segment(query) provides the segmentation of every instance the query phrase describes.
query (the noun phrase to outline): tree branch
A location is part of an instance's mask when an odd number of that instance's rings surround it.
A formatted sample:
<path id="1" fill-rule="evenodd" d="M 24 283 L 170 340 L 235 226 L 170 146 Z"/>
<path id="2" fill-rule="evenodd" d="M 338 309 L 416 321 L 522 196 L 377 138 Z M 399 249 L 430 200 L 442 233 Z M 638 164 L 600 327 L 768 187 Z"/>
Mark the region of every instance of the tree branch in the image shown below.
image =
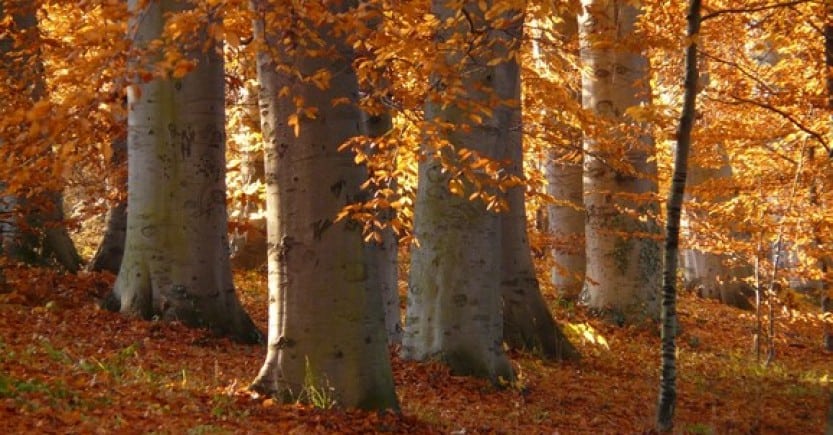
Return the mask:
<path id="1" fill-rule="evenodd" d="M 793 1 L 790 1 L 778 3 L 765 4 L 743 8 L 739 8 L 721 9 L 710 12 L 702 17 L 701 22 L 703 22 L 721 15 L 732 14 L 740 14 L 763 11 L 773 9 L 784 7 L 789 7 L 812 2 L 814 0 L 797 0 Z"/>
<path id="2" fill-rule="evenodd" d="M 785 111 L 767 103 L 730 94 L 730 97 L 739 102 L 750 104 L 777 114 L 788 121 L 802 131 L 814 138 L 827 152 L 829 156 L 833 155 L 833 151 L 821 133 L 811 129 L 805 125 L 799 120 L 792 115 Z"/>
<path id="3" fill-rule="evenodd" d="M 702 55 L 706 58 L 725 65 L 735 68 L 745 76 L 764 88 L 768 92 L 774 95 L 779 93 L 762 79 L 745 68 L 736 62 L 724 59 L 716 56 L 704 51 L 701 51 Z"/>

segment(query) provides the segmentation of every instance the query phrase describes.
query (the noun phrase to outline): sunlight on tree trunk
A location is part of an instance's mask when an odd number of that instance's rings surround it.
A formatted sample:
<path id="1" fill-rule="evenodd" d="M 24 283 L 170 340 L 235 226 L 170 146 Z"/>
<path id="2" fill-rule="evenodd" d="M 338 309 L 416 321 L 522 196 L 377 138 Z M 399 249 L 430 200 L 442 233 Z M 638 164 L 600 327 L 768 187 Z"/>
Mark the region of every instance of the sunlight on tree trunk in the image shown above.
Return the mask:
<path id="1" fill-rule="evenodd" d="M 334 34 L 334 25 L 316 24 L 312 14 L 325 14 L 337 22 L 352 10 L 328 8 L 316 11 L 314 5 L 296 5 L 281 11 L 287 20 L 268 20 L 274 16 L 267 2 L 254 2 L 256 33 L 260 51 L 258 55 L 261 118 L 266 154 L 269 312 L 268 352 L 263 366 L 250 388 L 261 393 L 278 396 L 285 401 L 301 401 L 321 406 L 321 392 L 327 396 L 329 405 L 381 410 L 398 408 L 388 351 L 381 291 L 370 279 L 368 251 L 362 240 L 361 227 L 349 219 L 334 222 L 342 206 L 355 202 L 361 193 L 360 186 L 367 176 L 366 168 L 356 165 L 350 152 L 339 152 L 338 148 L 347 140 L 360 134 L 361 115 L 357 105 L 358 89 L 357 79 L 351 67 L 352 53 L 341 35 Z M 328 75 L 324 88 L 295 77 L 307 78 L 322 71 Z M 284 38 L 284 32 L 305 38 L 309 45 L 298 45 L 300 39 Z M 305 107 L 317 108 L 313 114 L 302 113 Z M 298 100 L 303 101 L 303 107 L 295 107 Z"/>
<path id="2" fill-rule="evenodd" d="M 155 78 L 147 82 L 132 85 L 128 92 L 128 217 L 124 256 L 108 307 L 148 319 L 156 317 L 166 320 L 177 320 L 191 326 L 201 326 L 243 342 L 260 342 L 263 338 L 238 301 L 231 275 L 227 229 L 225 174 L 224 91 L 223 61 L 214 44 L 208 41 L 205 27 L 197 31 L 200 48 L 184 53 L 197 63 L 195 68 L 181 77 Z M 128 2 L 133 15 L 130 24 L 136 45 L 143 48 L 162 35 L 166 14 L 187 10 L 190 2 L 180 1 L 144 2 L 137 0 Z M 148 59 L 133 59 L 133 69 L 140 70 L 151 68 L 159 53 Z M 207 22 L 216 22 L 217 16 L 208 16 Z"/>
<path id="3" fill-rule="evenodd" d="M 547 182 L 547 193 L 555 199 L 569 204 L 552 204 L 547 207 L 548 231 L 554 240 L 553 257 L 556 265 L 551 272 L 551 279 L 560 297 L 574 301 L 578 299 L 584 283 L 586 263 L 585 248 L 585 214 L 583 204 L 583 169 L 581 147 L 581 131 L 573 126 L 560 125 L 569 142 L 565 144 L 552 145 L 543 168 Z M 577 17 L 573 14 L 565 15 L 562 23 L 555 24 L 555 30 L 566 47 L 577 47 L 578 39 Z M 579 89 L 571 86 L 570 92 L 575 94 L 577 102 L 580 97 Z M 574 74 L 578 77 L 579 71 L 575 70 Z"/>
<path id="4" fill-rule="evenodd" d="M 584 191 L 587 214 L 586 231 L 587 278 L 584 284 L 589 307 L 609 313 L 616 322 L 631 321 L 646 317 L 655 319 L 658 314 L 660 247 L 657 238 L 661 232 L 655 221 L 658 208 L 655 197 L 657 192 L 655 150 L 652 138 L 643 133 L 618 131 L 641 128 L 626 115 L 627 109 L 649 103 L 648 60 L 633 45 L 636 21 L 640 10 L 624 0 L 582 0 L 584 10 L 579 20 L 582 62 L 585 67 L 582 77 L 583 105 L 614 125 L 611 137 L 585 137 Z"/>

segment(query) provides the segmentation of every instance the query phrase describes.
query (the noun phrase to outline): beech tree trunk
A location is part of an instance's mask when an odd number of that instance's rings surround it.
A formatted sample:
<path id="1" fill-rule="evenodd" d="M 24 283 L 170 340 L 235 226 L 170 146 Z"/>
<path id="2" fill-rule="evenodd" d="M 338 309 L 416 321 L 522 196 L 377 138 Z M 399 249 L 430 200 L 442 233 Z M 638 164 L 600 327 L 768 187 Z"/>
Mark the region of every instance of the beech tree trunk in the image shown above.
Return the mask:
<path id="1" fill-rule="evenodd" d="M 389 344 L 401 344 L 403 331 L 401 317 L 400 301 L 398 285 L 398 240 L 392 228 L 388 227 L 381 231 L 381 241 L 371 241 L 367 243 L 369 281 L 372 288 L 379 288 L 382 293 L 382 301 L 385 313 L 385 326 Z M 374 115 L 362 111 L 362 134 L 372 138 L 382 138 L 393 126 L 390 114 L 386 113 Z M 388 210 L 383 212 L 382 220 L 394 211 Z"/>
<path id="2" fill-rule="evenodd" d="M 505 75 L 511 68 L 497 65 L 488 65 L 488 61 L 511 49 L 512 42 L 501 41 L 500 30 L 493 28 L 476 4 L 465 4 L 462 10 L 450 9 L 443 0 L 433 2 L 433 10 L 441 21 L 454 20 L 441 32 L 440 40 L 446 41 L 455 37 L 472 38 L 471 28 L 488 35 L 482 44 L 495 43 L 487 48 L 476 46 L 467 55 L 460 46 L 450 46 L 445 57 L 438 60 L 460 72 L 458 77 L 435 77 L 443 82 L 439 86 L 454 85 L 455 100 L 446 105 L 430 98 L 425 110 L 425 120 L 437 129 L 437 139 L 445 139 L 453 146 L 435 150 L 429 145 L 424 146 L 419 164 L 418 183 L 414 215 L 414 232 L 419 245 L 412 250 L 406 317 L 402 353 L 404 358 L 417 360 L 438 359 L 447 363 L 455 374 L 486 378 L 496 382 L 513 379 L 512 367 L 503 349 L 503 318 L 501 308 L 502 231 L 500 215 L 488 210 L 482 201 L 467 199 L 477 189 L 469 180 L 461 180 L 460 191 L 453 192 L 449 189 L 450 173 L 442 169 L 441 155 L 453 162 L 457 156 L 456 150 L 471 150 L 486 158 L 501 159 L 510 136 L 507 111 L 495 109 L 492 116 L 482 116 L 482 122 L 472 122 L 471 114 L 477 115 L 477 105 L 493 106 L 492 98 L 516 98 L 517 83 Z"/>
<path id="3" fill-rule="evenodd" d="M 90 271 L 106 271 L 118 274 L 124 252 L 127 227 L 127 200 L 122 200 L 108 208 L 106 219 L 106 228 L 101 242 L 88 266 Z M 111 170 L 117 174 L 121 174 L 127 163 L 127 139 L 123 137 L 114 141 L 112 145 L 112 155 L 110 164 Z M 117 188 L 127 190 L 126 178 L 122 176 L 117 176 L 115 182 Z"/>
<path id="4" fill-rule="evenodd" d="M 31 263 L 41 263 L 52 258 L 73 274 L 80 269 L 81 259 L 63 223 L 63 203 L 61 191 L 46 188 L 27 200 L 22 199 L 14 192 L 8 192 L 0 201 L 2 249 L 5 254 L 20 261 Z M 0 38 L 0 69 L 5 77 L 12 78 L 6 84 L 13 88 L 5 90 L 9 110 L 14 107 L 14 101 L 21 98 L 26 100 L 18 104 L 30 106 L 48 97 L 40 54 L 40 37 L 37 20 L 37 3 L 30 1 L 10 1 L 0 3 L 0 16 L 12 15 L 11 26 L 8 33 Z M 51 145 L 43 142 L 43 153 L 52 157 Z M 25 54 L 9 58 L 6 54 L 13 50 L 19 50 Z M 21 230 L 20 220 L 25 221 L 26 231 Z M 4 139 L 0 137 L 0 145 Z"/>
<path id="5" fill-rule="evenodd" d="M 187 325 L 205 327 L 243 342 L 260 342 L 263 338 L 238 301 L 232 280 L 229 256 L 225 186 L 224 77 L 222 58 L 202 28 L 195 37 L 208 49 L 185 53 L 198 64 L 182 78 L 156 78 L 146 83 L 135 83 L 128 91 L 128 216 L 124 256 L 110 301 L 106 305 L 131 315 L 181 321 Z M 132 0 L 127 4 L 132 14 L 130 28 L 135 29 L 134 43 L 140 47 L 161 36 L 166 14 L 180 12 L 193 6 L 186 1 L 147 2 Z M 133 69 L 149 68 L 156 58 L 133 60 Z M 206 19 L 210 23 L 219 19 L 213 14 Z"/>
<path id="6" fill-rule="evenodd" d="M 549 205 L 547 212 L 549 230 L 554 240 L 553 258 L 557 266 L 551 272 L 552 282 L 561 297 L 573 300 L 577 299 L 582 290 L 586 267 L 585 242 L 585 214 L 582 210 L 566 205 Z M 583 169 L 581 163 L 563 163 L 561 157 L 552 152 L 545 167 L 545 175 L 547 179 L 547 193 L 559 201 L 566 201 L 583 208 L 583 193 L 582 189 Z"/>
<path id="7" fill-rule="evenodd" d="M 576 300 L 581 292 L 584 282 L 586 265 L 585 244 L 585 213 L 583 207 L 583 173 L 582 154 L 575 149 L 581 149 L 581 131 L 564 124 L 561 128 L 565 132 L 570 142 L 553 146 L 544 167 L 547 184 L 547 194 L 558 200 L 570 204 L 552 204 L 547 207 L 548 229 L 554 240 L 553 257 L 556 264 L 551 273 L 551 279 L 560 296 L 567 299 Z M 565 46 L 577 45 L 578 39 L 577 17 L 565 15 L 562 22 L 555 27 Z M 580 92 L 577 88 L 573 90 L 578 101 Z M 580 74 L 576 69 L 575 74 Z"/>
<path id="8" fill-rule="evenodd" d="M 335 35 L 330 24 L 315 25 L 302 4 L 279 12 L 286 20 L 266 20 L 275 16 L 266 2 L 254 2 L 256 35 L 263 48 L 258 56 L 258 73 L 261 85 L 260 106 L 266 157 L 269 308 L 269 336 L 266 360 L 251 387 L 254 391 L 277 396 L 286 401 L 314 402 L 316 392 L 326 392 L 328 404 L 369 409 L 398 409 L 388 351 L 381 291 L 370 278 L 368 250 L 363 243 L 360 226 L 348 220 L 334 221 L 343 206 L 359 199 L 361 184 L 367 177 L 366 169 L 354 164 L 351 153 L 338 151 L 339 145 L 360 133 L 361 114 L 357 105 L 358 83 L 351 66 L 352 54 L 342 35 Z M 296 77 L 308 77 L 318 71 L 326 71 L 331 75 L 325 90 Z M 297 113 L 293 100 L 302 97 L 305 107 L 318 108 L 313 117 Z M 319 43 L 305 37 L 309 45 L 295 45 L 300 41 L 284 39 L 285 32 L 296 35 L 313 34 Z M 328 11 L 339 21 L 338 12 L 350 13 L 349 9 L 337 11 L 334 7 Z M 333 105 L 336 100 L 347 103 Z"/>
<path id="9" fill-rule="evenodd" d="M 529 350 L 549 359 L 564 359 L 576 357 L 577 353 L 557 325 L 541 293 L 532 258 L 527 231 L 527 219 L 523 186 L 508 187 L 506 198 L 509 209 L 500 215 L 501 255 L 500 280 L 503 303 L 503 340 L 512 348 Z M 494 116 L 501 133 L 497 138 L 503 140 L 504 160 L 510 162 L 506 172 L 523 180 L 523 158 L 520 77 L 520 67 L 514 59 L 499 63 L 494 68 L 494 87 L 502 99 L 513 102 L 494 108 Z M 515 18 L 513 26 L 503 31 L 508 51 L 517 51 L 520 47 L 523 25 L 523 15 Z"/>
<path id="10" fill-rule="evenodd" d="M 685 280 L 687 287 L 695 289 L 700 296 L 713 299 L 719 300 L 725 304 L 745 309 L 753 309 L 752 305 L 746 298 L 752 290 L 750 286 L 742 281 L 745 270 L 741 267 L 729 268 L 727 256 L 694 249 L 687 249 L 682 252 L 683 270 Z M 700 150 L 712 156 L 718 154 L 723 161 L 723 165 L 717 169 L 704 168 L 696 164 L 690 165 L 687 180 L 687 187 L 691 193 L 687 195 L 689 200 L 698 201 L 696 190 L 699 184 L 712 180 L 725 180 L 729 182 L 732 176 L 732 169 L 725 151 L 720 143 L 712 145 L 712 149 Z M 693 211 L 686 211 L 688 222 L 705 221 L 709 217 Z M 731 199 L 726 195 L 712 197 L 710 201 L 718 203 Z M 726 228 L 727 233 L 731 232 L 731 228 Z M 694 227 L 690 231 L 697 231 Z"/>
<path id="11" fill-rule="evenodd" d="M 635 29 L 639 8 L 623 0 L 582 0 L 583 12 L 579 20 L 582 64 L 586 67 L 582 75 L 583 105 L 613 124 L 615 147 L 604 143 L 605 138 L 584 137 L 584 179 L 585 205 L 587 213 L 586 234 L 587 276 L 585 283 L 587 300 L 590 307 L 605 312 L 617 323 L 648 317 L 658 318 L 659 270 L 661 263 L 659 240 L 660 229 L 654 220 L 658 210 L 656 177 L 655 150 L 652 139 L 645 134 L 637 138 L 623 132 L 627 128 L 639 127 L 625 113 L 628 108 L 649 102 L 647 59 L 634 47 Z"/>

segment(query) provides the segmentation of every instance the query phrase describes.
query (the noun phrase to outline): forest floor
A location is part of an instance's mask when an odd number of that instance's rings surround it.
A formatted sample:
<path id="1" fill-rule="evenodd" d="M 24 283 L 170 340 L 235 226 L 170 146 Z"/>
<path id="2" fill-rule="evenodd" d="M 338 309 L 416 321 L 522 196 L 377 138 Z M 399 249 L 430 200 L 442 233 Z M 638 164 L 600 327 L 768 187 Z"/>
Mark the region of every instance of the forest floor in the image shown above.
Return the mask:
<path id="1" fill-rule="evenodd" d="M 579 363 L 547 363 L 525 354 L 511 354 L 520 380 L 506 389 L 496 389 L 482 381 L 452 376 L 440 364 L 393 361 L 402 415 L 330 410 L 298 405 L 280 405 L 269 399 L 251 397 L 244 389 L 257 373 L 265 354 L 264 347 L 239 345 L 180 325 L 130 319 L 98 309 L 95 299 L 106 293 L 113 279 L 102 275 L 60 276 L 53 271 L 6 270 L 8 288 L 0 296 L 0 433 L 160 433 L 185 434 L 246 433 L 563 433 L 651 433 L 658 389 L 659 339 L 655 325 L 616 327 L 589 316 L 582 308 L 554 306 L 555 312 L 584 356 Z M 700 434 L 721 433 L 823 433 L 833 377 L 833 354 L 821 350 L 821 326 L 816 318 L 806 312 L 778 308 L 775 326 L 776 357 L 767 367 L 758 362 L 751 342 L 756 324 L 755 315 L 683 293 L 679 305 L 682 332 L 679 338 L 676 432 Z M 240 296 L 257 323 L 265 329 L 266 315 L 265 274 L 236 274 Z"/>

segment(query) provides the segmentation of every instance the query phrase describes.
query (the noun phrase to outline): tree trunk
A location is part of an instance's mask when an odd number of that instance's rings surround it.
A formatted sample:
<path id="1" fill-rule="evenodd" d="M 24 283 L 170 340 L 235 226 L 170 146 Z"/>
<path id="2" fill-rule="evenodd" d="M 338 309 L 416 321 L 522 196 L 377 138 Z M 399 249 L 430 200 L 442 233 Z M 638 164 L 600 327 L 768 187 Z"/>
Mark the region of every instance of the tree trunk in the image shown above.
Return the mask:
<path id="1" fill-rule="evenodd" d="M 673 427 L 673 420 L 676 401 L 676 347 L 675 340 L 677 329 L 676 298 L 676 290 L 680 225 L 687 174 L 688 157 L 691 146 L 691 134 L 695 120 L 697 85 L 698 79 L 697 44 L 694 39 L 699 35 L 701 0 L 691 0 L 688 16 L 688 27 L 687 34 L 689 41 L 686 52 L 685 64 L 684 99 L 677 132 L 677 147 L 674 164 L 674 171 L 666 208 L 667 214 L 665 252 L 663 275 L 661 316 L 662 324 L 661 332 L 662 340 L 661 350 L 662 360 L 658 405 L 657 430 L 664 432 L 670 431 Z"/>
<path id="2" fill-rule="evenodd" d="M 186 53 L 198 66 L 181 78 L 159 78 L 130 86 L 128 94 L 128 216 L 124 256 L 112 295 L 121 312 L 142 317 L 181 321 L 187 325 L 206 327 L 219 334 L 228 335 L 242 342 L 260 342 L 263 338 L 238 301 L 234 288 L 229 261 L 225 191 L 224 72 L 222 58 L 202 28 L 195 36 L 207 50 Z M 134 43 L 141 48 L 162 35 L 165 14 L 181 11 L 191 7 L 188 1 L 146 2 L 131 0 L 128 4 L 133 14 L 130 24 L 135 31 Z M 149 68 L 155 59 L 133 60 L 133 69 Z M 217 17 L 208 16 L 207 22 L 217 21 Z"/>
<path id="3" fill-rule="evenodd" d="M 501 291 L 503 302 L 503 340 L 512 348 L 530 350 L 548 359 L 565 359 L 577 357 L 577 351 L 567 340 L 555 322 L 541 293 L 532 259 L 527 230 L 527 219 L 523 186 L 508 187 L 506 198 L 509 209 L 500 215 L 501 255 Z M 494 68 L 494 90 L 504 101 L 511 100 L 511 104 L 499 106 L 493 109 L 497 124 L 502 134 L 498 138 L 504 141 L 504 160 L 509 162 L 507 174 L 523 179 L 523 155 L 520 80 L 520 71 L 518 63 L 514 59 L 497 64 Z M 513 27 L 506 32 L 510 51 L 519 50 L 523 28 L 523 18 L 519 18 Z"/>
<path id="4" fill-rule="evenodd" d="M 403 331 L 401 317 L 400 301 L 398 285 L 398 240 L 392 228 L 387 227 L 380 231 L 381 241 L 369 241 L 366 247 L 368 257 L 369 277 L 370 287 L 381 289 L 385 316 L 385 325 L 389 344 L 401 344 Z M 389 113 L 374 115 L 362 111 L 362 134 L 372 138 L 382 138 L 393 126 L 391 117 Z M 384 221 L 388 221 L 393 210 L 384 210 L 380 218 Z"/>
<path id="5" fill-rule="evenodd" d="M 554 240 L 553 257 L 556 265 L 551 272 L 552 282 L 561 297 L 575 301 L 581 292 L 584 282 L 586 262 L 585 249 L 585 219 L 582 177 L 583 177 L 582 154 L 575 149 L 581 149 L 581 131 L 568 125 L 560 126 L 569 141 L 552 147 L 544 168 L 547 185 L 547 194 L 560 202 L 547 206 L 548 230 Z M 572 47 L 577 45 L 578 39 L 577 18 L 573 15 L 564 14 L 563 21 L 555 26 L 565 46 Z M 577 101 L 581 92 L 576 88 L 569 90 L 574 93 Z"/>
<path id="6" fill-rule="evenodd" d="M 88 270 L 95 271 L 107 271 L 117 274 L 119 270 L 124 253 L 127 227 L 127 202 L 123 198 L 109 208 L 106 218 L 106 226 L 103 238 L 97 250 L 88 266 Z M 115 179 L 116 188 L 125 191 L 127 187 L 126 178 L 122 175 L 127 163 L 127 145 L 126 138 L 122 137 L 114 141 L 112 145 L 112 155 L 110 165 L 111 171 L 116 174 Z"/>
<path id="7" fill-rule="evenodd" d="M 727 265 L 729 258 L 725 255 L 695 249 L 684 250 L 681 255 L 683 263 L 683 273 L 687 288 L 694 288 L 700 296 L 718 300 L 728 305 L 744 309 L 753 309 L 752 305 L 747 299 L 752 288 L 741 279 L 749 273 L 742 267 L 731 268 Z M 703 157 L 713 157 L 717 154 L 723 163 L 718 169 L 706 168 L 696 163 L 698 151 L 693 153 L 694 160 L 689 168 L 687 180 L 687 201 L 696 201 L 701 200 L 696 192 L 700 184 L 708 181 L 721 180 L 729 182 L 732 176 L 732 168 L 725 150 L 722 144 L 716 143 L 709 148 L 701 149 L 698 154 Z M 686 219 L 690 232 L 697 232 L 699 228 L 693 227 L 691 223 L 708 221 L 708 214 L 690 210 L 686 210 Z M 728 195 L 720 195 L 707 200 L 716 203 L 722 203 L 731 199 Z M 731 232 L 731 228 L 726 228 L 727 233 Z"/>
<path id="8" fill-rule="evenodd" d="M 425 110 L 425 119 L 436 131 L 436 138 L 426 129 L 426 142 L 447 140 L 450 145 L 436 151 L 429 145 L 424 146 L 419 164 L 418 183 L 414 215 L 414 233 L 419 245 L 412 250 L 405 332 L 402 352 L 404 358 L 417 360 L 440 359 L 449 365 L 454 373 L 487 378 L 496 383 L 513 378 L 510 362 L 502 347 L 501 279 L 502 251 L 501 218 L 479 200 L 471 201 L 467 197 L 478 190 L 470 180 L 454 180 L 455 192 L 450 191 L 451 173 L 444 171 L 440 157 L 454 161 L 458 155 L 452 150 L 471 150 L 486 158 L 496 160 L 502 157 L 510 135 L 508 118 L 496 109 L 491 117 L 484 113 L 481 122 L 472 122 L 472 115 L 479 116 L 476 108 L 480 105 L 492 106 L 489 101 L 495 97 L 503 99 L 516 97 L 516 82 L 507 81 L 507 66 L 488 65 L 488 61 L 511 49 L 485 18 L 476 4 L 467 4 L 463 10 L 450 10 L 443 0 L 433 2 L 433 9 L 441 21 L 454 20 L 453 27 L 441 30 L 440 39 L 447 41 L 453 37 L 472 38 L 471 29 L 487 32 L 486 44 L 495 43 L 483 52 L 484 46 L 475 47 L 467 56 L 461 47 L 448 47 L 448 54 L 439 61 L 461 73 L 459 77 L 436 77 L 444 82 L 438 86 L 451 86 L 458 97 L 448 105 L 430 98 Z"/>
<path id="9" fill-rule="evenodd" d="M 615 147 L 604 143 L 601 137 L 584 137 L 585 163 L 584 177 L 585 207 L 587 212 L 586 235 L 587 277 L 585 283 L 589 307 L 608 313 L 616 323 L 658 316 L 660 249 L 658 238 L 660 231 L 655 219 L 659 207 L 655 198 L 657 191 L 654 141 L 645 134 L 626 134 L 623 130 L 638 126 L 626 116 L 626 109 L 649 102 L 647 59 L 638 51 L 634 51 L 635 25 L 640 9 L 623 0 L 581 0 L 584 9 L 579 21 L 582 62 L 586 68 L 582 75 L 583 106 L 599 115 L 601 119 L 612 124 Z"/>
<path id="10" fill-rule="evenodd" d="M 10 192 L 1 199 L 0 212 L 4 214 L 2 221 L 2 244 L 4 253 L 21 261 L 32 263 L 41 263 L 51 257 L 73 274 L 80 269 L 81 259 L 63 223 L 62 195 L 60 191 L 46 189 L 38 192 L 29 199 L 18 198 L 16 192 Z M 6 90 L 13 95 L 9 99 L 24 98 L 24 105 L 32 105 L 46 98 L 47 93 L 43 75 L 43 67 L 40 57 L 40 36 L 37 25 L 37 3 L 29 1 L 14 1 L 0 3 L 0 12 L 6 12 L 13 16 L 13 25 L 8 35 L 0 38 L 0 69 L 6 77 L 17 78 L 18 82 L 11 82 L 15 90 Z M 21 50 L 25 55 L 8 59 L 6 53 L 12 50 Z M 43 143 L 44 153 L 53 157 L 49 144 Z M 25 221 L 27 229 L 23 232 L 17 219 Z M 9 108 L 15 106 L 9 101 Z M 0 136 L 0 145 L 3 140 Z"/>
<path id="11" fill-rule="evenodd" d="M 583 205 L 582 164 L 564 163 L 560 155 L 552 152 L 545 166 L 545 175 L 547 179 L 547 194 L 560 201 L 568 202 L 576 206 L 553 204 L 548 206 L 547 214 L 549 231 L 554 239 L 553 258 L 557 266 L 551 272 L 552 282 L 561 297 L 573 300 L 577 299 L 582 290 L 586 267 L 585 244 L 585 213 L 580 209 Z"/>
<path id="12" fill-rule="evenodd" d="M 398 409 L 388 351 L 381 291 L 370 280 L 368 252 L 363 243 L 360 226 L 349 220 L 334 222 L 342 206 L 356 201 L 361 193 L 360 185 L 366 178 L 366 169 L 354 164 L 351 153 L 337 151 L 340 145 L 360 133 L 360 111 L 357 105 L 358 83 L 351 67 L 352 55 L 342 36 L 335 35 L 330 25 L 315 26 L 307 15 L 312 5 L 292 6 L 292 10 L 280 11 L 283 19 L 266 21 L 266 16 L 275 16 L 265 2 L 253 2 L 256 15 L 255 26 L 258 42 L 264 44 L 258 56 L 258 75 L 261 83 L 260 106 L 266 157 L 269 308 L 269 342 L 266 360 L 251 388 L 259 392 L 278 396 L 287 401 L 299 400 L 322 406 L 333 405 L 371 409 Z M 318 71 L 327 71 L 331 76 L 326 90 L 296 77 L 308 77 Z M 313 117 L 299 113 L 292 102 L 303 98 L 304 107 L 318 108 Z M 304 38 L 310 45 L 302 46 L 284 34 L 316 36 Z M 333 14 L 334 20 L 340 19 L 334 10 L 319 12 Z M 335 100 L 348 102 L 333 106 Z"/>

